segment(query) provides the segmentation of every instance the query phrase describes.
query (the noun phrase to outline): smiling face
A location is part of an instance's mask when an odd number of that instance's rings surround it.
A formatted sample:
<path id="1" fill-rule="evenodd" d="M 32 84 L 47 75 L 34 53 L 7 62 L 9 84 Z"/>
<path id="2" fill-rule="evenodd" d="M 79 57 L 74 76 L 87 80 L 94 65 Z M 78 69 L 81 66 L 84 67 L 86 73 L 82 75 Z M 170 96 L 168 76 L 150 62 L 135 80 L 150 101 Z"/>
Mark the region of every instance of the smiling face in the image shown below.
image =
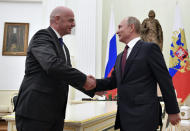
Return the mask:
<path id="1" fill-rule="evenodd" d="M 56 7 L 52 12 L 50 16 L 50 26 L 54 28 L 61 36 L 61 37 L 67 34 L 71 34 L 71 31 L 74 26 L 75 28 L 75 23 L 74 14 L 71 9 L 67 8 L 68 7 L 58 6 L 60 7 Z"/>
<path id="2" fill-rule="evenodd" d="M 68 34 L 71 34 L 71 31 L 74 26 L 75 28 L 75 24 L 74 15 L 72 11 L 68 11 L 63 13 L 59 16 L 58 16 L 57 20 L 57 24 L 58 32 L 59 32 L 61 36 Z"/>
<path id="3" fill-rule="evenodd" d="M 131 33 L 132 30 L 131 25 L 128 25 L 127 20 L 127 18 L 125 18 L 125 19 L 121 21 L 121 22 L 118 26 L 117 34 L 119 38 L 119 41 L 124 43 L 128 43 L 129 39 L 130 39 Z"/>

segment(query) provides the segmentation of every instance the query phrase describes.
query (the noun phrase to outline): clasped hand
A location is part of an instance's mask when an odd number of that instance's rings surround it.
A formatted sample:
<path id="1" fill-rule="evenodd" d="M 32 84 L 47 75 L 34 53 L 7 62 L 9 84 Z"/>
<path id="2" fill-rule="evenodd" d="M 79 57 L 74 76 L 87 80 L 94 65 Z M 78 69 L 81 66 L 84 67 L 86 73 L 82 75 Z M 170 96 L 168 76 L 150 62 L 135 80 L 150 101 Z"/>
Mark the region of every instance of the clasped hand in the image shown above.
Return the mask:
<path id="1" fill-rule="evenodd" d="M 91 76 L 93 75 L 88 75 L 86 81 L 86 82 L 83 88 L 86 90 L 91 90 L 95 88 L 96 88 L 96 81 L 95 77 Z M 95 95 L 102 96 L 105 94 L 104 91 L 98 91 L 100 92 L 95 92 Z"/>
<path id="2" fill-rule="evenodd" d="M 96 86 L 96 80 L 92 75 L 88 75 L 85 83 L 83 88 L 86 90 L 91 90 L 95 88 Z"/>

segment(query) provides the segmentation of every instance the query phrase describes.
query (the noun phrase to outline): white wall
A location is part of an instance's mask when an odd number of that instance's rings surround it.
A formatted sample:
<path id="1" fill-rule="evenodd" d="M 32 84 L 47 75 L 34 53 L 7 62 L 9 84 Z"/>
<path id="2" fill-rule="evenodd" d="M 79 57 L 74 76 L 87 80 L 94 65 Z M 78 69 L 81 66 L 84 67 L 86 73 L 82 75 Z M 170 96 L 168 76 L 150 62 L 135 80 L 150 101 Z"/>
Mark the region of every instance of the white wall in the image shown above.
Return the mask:
<path id="1" fill-rule="evenodd" d="M 134 16 L 140 19 L 141 23 L 146 17 L 147 19 L 149 10 L 153 9 L 155 11 L 156 15 L 156 19 L 158 19 L 162 27 L 164 39 L 163 48 L 163 52 L 167 65 L 169 64 L 169 52 L 170 48 L 172 31 L 173 27 L 174 21 L 175 6 L 177 1 L 180 7 L 181 11 L 181 16 L 183 25 L 185 30 L 186 40 L 188 48 L 189 50 L 190 48 L 190 29 L 189 22 L 190 24 L 189 10 L 190 2 L 189 0 L 103 0 L 103 7 L 102 30 L 103 34 L 102 35 L 102 75 L 104 75 L 104 69 L 105 65 L 104 65 L 106 50 L 107 35 L 108 29 L 108 25 L 111 6 L 112 6 L 115 14 L 116 28 L 117 30 L 117 26 L 124 17 L 130 16 Z M 124 48 L 124 44 L 119 42 L 117 37 L 117 43 L 118 53 L 120 53 L 123 49 Z"/>
<path id="2" fill-rule="evenodd" d="M 37 30 L 41 28 L 42 24 L 42 19 L 41 21 L 42 15 L 42 4 L 40 1 L 32 2 L 24 2 L 20 1 L 20 2 L 3 1 L 1 0 L 0 3 L 0 90 L 18 90 L 22 81 L 24 75 L 25 63 L 25 56 L 2 56 L 3 39 L 4 27 L 4 22 L 22 22 L 29 23 L 29 40 L 30 40 L 32 36 Z"/>

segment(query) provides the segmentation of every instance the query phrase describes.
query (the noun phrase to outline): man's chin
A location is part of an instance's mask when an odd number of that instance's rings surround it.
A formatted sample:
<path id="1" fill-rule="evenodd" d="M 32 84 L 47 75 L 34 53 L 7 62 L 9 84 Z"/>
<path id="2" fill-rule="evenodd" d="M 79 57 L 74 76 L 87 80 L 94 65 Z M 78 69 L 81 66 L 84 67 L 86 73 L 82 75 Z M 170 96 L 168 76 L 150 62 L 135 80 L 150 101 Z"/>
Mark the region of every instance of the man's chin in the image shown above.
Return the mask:
<path id="1" fill-rule="evenodd" d="M 123 40 L 121 39 L 118 40 L 121 42 L 123 42 Z"/>
<path id="2" fill-rule="evenodd" d="M 66 34 L 69 35 L 67 34 L 71 34 L 71 31 L 68 31 Z"/>
<path id="3" fill-rule="evenodd" d="M 65 33 L 67 34 L 63 34 L 66 35 L 70 35 L 72 33 Z"/>

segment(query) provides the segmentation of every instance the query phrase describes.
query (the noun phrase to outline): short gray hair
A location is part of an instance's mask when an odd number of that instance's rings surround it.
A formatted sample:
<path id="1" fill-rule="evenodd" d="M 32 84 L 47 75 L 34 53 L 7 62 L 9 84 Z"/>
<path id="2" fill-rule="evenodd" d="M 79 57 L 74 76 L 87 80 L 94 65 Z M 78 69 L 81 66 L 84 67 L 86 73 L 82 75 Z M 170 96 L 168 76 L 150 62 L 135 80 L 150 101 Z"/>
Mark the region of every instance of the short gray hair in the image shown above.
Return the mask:
<path id="1" fill-rule="evenodd" d="M 140 34 L 141 28 L 141 24 L 139 20 L 135 17 L 129 16 L 131 17 L 128 17 L 127 21 L 128 25 L 134 24 L 135 28 L 135 32 L 138 34 Z"/>

